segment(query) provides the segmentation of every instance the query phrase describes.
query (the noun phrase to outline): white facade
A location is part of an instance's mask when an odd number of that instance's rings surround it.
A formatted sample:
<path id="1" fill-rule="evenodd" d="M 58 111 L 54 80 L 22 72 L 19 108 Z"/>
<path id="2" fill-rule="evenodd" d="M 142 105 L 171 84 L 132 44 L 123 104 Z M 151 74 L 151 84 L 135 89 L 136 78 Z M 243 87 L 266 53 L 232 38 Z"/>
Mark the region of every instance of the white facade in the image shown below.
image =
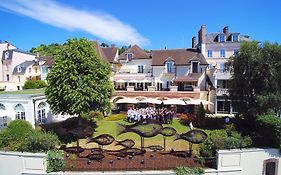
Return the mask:
<path id="1" fill-rule="evenodd" d="M 7 123 L 13 120 L 17 119 L 21 119 L 27 121 L 32 124 L 34 128 L 36 124 L 41 123 L 47 123 L 64 120 L 68 118 L 69 116 L 58 115 L 53 115 L 51 112 L 49 105 L 46 101 L 46 99 L 44 95 L 28 95 L 4 94 L 0 94 L 0 127 L 6 127 Z M 4 124 L 6 120 L 8 122 Z"/>
<path id="2" fill-rule="evenodd" d="M 130 61 L 123 62 L 121 67 L 119 71 L 119 73 L 128 73 L 132 74 L 139 73 L 151 73 L 151 65 L 152 59 L 134 59 Z M 139 66 L 142 66 L 143 68 L 143 72 L 140 72 L 139 70 Z"/>

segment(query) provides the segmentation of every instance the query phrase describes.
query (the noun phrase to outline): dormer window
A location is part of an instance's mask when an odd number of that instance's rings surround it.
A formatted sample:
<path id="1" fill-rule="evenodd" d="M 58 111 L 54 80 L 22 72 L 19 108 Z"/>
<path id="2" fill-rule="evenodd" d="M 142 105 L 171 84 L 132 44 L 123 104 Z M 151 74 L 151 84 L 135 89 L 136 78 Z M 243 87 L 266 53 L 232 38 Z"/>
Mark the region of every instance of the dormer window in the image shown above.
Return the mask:
<path id="1" fill-rule="evenodd" d="M 133 59 L 133 53 L 128 53 L 127 56 L 127 60 L 130 61 Z"/>
<path id="2" fill-rule="evenodd" d="M 238 42 L 239 40 L 239 35 L 237 34 L 232 34 L 232 42 Z"/>
<path id="3" fill-rule="evenodd" d="M 7 60 L 9 57 L 9 52 L 8 51 L 6 52 L 5 53 L 4 59 Z"/>
<path id="4" fill-rule="evenodd" d="M 174 71 L 174 62 L 170 61 L 169 61 L 165 63 L 166 72 L 169 73 L 173 73 Z"/>
<path id="5" fill-rule="evenodd" d="M 198 73 L 199 71 L 199 64 L 201 64 L 197 61 L 192 61 L 191 64 L 192 73 Z"/>
<path id="6" fill-rule="evenodd" d="M 21 72 L 22 71 L 22 67 L 20 66 L 18 66 L 17 69 L 18 72 Z"/>
<path id="7" fill-rule="evenodd" d="M 225 35 L 222 34 L 218 36 L 218 41 L 221 42 L 225 42 Z"/>

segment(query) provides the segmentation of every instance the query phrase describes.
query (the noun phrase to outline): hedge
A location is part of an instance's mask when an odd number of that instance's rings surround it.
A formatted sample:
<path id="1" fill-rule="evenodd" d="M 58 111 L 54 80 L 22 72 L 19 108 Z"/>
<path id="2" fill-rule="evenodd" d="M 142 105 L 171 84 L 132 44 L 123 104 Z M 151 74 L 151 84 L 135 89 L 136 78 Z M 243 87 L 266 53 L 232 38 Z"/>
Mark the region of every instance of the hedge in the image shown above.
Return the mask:
<path id="1" fill-rule="evenodd" d="M 257 117 L 256 127 L 258 132 L 264 137 L 269 144 L 269 146 L 275 147 L 281 149 L 281 118 L 279 118 L 273 115 L 262 115 Z"/>

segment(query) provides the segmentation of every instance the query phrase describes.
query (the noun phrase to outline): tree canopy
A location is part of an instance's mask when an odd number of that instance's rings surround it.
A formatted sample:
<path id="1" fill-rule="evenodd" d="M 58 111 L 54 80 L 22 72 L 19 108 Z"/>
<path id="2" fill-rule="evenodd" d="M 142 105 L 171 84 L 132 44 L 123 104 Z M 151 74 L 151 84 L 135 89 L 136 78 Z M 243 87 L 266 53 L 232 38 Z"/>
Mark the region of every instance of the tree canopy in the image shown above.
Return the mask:
<path id="1" fill-rule="evenodd" d="M 265 113 L 269 111 L 274 111 L 276 114 L 280 111 L 281 97 L 281 46 L 277 44 L 273 44 L 266 42 L 262 44 L 257 42 L 248 42 L 241 45 L 239 52 L 232 57 L 228 63 L 228 65 L 233 74 L 233 79 L 231 80 L 230 87 L 231 88 L 230 95 L 231 99 L 233 100 L 234 106 L 238 112 L 244 115 L 248 119 L 254 119 L 258 115 Z"/>
<path id="2" fill-rule="evenodd" d="M 63 47 L 62 45 L 55 43 L 48 45 L 42 44 L 39 46 L 35 48 L 33 48 L 29 51 L 36 54 L 38 53 L 41 56 L 51 56 L 55 55 L 58 50 L 62 47 Z"/>
<path id="3" fill-rule="evenodd" d="M 92 110 L 98 110 L 103 111 L 109 109 L 110 105 L 110 100 L 113 90 L 113 86 L 110 80 L 110 73 L 111 73 L 109 65 L 106 63 L 97 55 L 92 43 L 85 39 L 69 39 L 58 51 L 54 56 L 55 61 L 51 71 L 47 77 L 47 86 L 45 92 L 48 102 L 53 113 L 58 114 L 60 113 L 80 116 L 84 113 L 88 113 Z"/>

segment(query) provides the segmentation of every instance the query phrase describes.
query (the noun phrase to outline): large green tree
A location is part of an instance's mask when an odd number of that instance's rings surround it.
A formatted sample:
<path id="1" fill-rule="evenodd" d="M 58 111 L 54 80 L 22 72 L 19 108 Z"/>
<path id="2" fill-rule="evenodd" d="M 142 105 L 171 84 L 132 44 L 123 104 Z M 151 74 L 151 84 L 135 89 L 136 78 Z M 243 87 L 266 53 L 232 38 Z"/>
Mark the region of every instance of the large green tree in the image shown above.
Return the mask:
<path id="1" fill-rule="evenodd" d="M 243 116 L 253 122 L 256 116 L 273 110 L 277 113 L 280 109 L 281 99 L 281 56 L 281 46 L 277 44 L 271 44 L 267 42 L 262 44 L 257 42 L 248 42 L 241 45 L 239 52 L 232 57 L 228 63 L 229 67 L 233 74 L 233 76 L 230 85 L 231 87 L 230 96 L 234 103 L 234 105 L 239 113 L 243 114 Z"/>
<path id="2" fill-rule="evenodd" d="M 81 114 L 88 113 L 92 110 L 97 110 L 102 111 L 110 109 L 110 100 L 113 90 L 113 86 L 110 80 L 110 73 L 111 73 L 109 65 L 102 60 L 97 54 L 91 42 L 85 39 L 69 39 L 58 51 L 54 56 L 55 61 L 51 71 L 47 77 L 47 86 L 45 92 L 48 102 L 53 113 L 58 114 L 60 113 L 81 116 Z"/>

